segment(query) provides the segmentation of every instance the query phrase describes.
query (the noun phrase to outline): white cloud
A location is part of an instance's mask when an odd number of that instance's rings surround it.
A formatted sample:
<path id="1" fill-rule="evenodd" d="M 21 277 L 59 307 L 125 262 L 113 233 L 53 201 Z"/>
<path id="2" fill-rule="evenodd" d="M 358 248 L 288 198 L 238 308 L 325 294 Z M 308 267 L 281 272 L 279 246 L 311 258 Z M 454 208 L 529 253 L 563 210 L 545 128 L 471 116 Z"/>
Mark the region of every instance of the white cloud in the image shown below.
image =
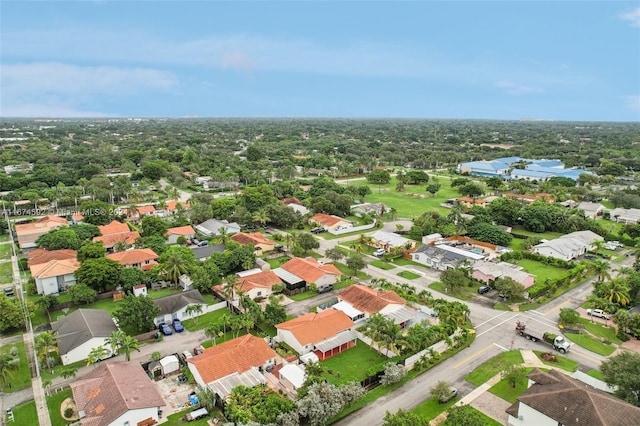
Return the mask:
<path id="1" fill-rule="evenodd" d="M 523 95 L 539 93 L 544 93 L 544 90 L 542 88 L 524 85 L 519 84 L 508 81 L 499 81 L 494 84 L 500 88 L 506 90 L 507 93 L 513 95 Z"/>
<path id="2" fill-rule="evenodd" d="M 627 21 L 629 21 L 632 26 L 635 27 L 640 27 L 640 7 L 634 10 L 630 11 L 630 12 L 619 15 L 620 19 Z"/>
<path id="3" fill-rule="evenodd" d="M 640 95 L 631 95 L 626 97 L 626 104 L 627 108 L 633 111 L 639 111 L 640 113 Z"/>
<path id="4" fill-rule="evenodd" d="M 71 106 L 60 105 L 58 104 L 42 103 L 44 104 L 29 104 L 11 105 L 7 108 L 4 107 L 0 108 L 0 116 L 7 117 L 25 117 L 68 118 L 97 117 L 107 117 L 111 115 L 102 112 L 77 109 Z"/>
<path id="5" fill-rule="evenodd" d="M 243 51 L 233 51 L 222 54 L 221 65 L 224 68 L 234 69 L 244 71 L 249 71 L 253 70 L 257 66 L 250 56 L 250 55 Z"/>

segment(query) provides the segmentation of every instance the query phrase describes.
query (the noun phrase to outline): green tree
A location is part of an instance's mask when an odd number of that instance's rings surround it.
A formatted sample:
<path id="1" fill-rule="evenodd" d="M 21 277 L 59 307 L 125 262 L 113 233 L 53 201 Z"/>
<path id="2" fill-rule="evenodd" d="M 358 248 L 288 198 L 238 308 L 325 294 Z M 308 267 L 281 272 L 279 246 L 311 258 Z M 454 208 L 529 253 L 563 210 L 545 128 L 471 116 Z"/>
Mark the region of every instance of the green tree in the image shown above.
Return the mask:
<path id="1" fill-rule="evenodd" d="M 81 263 L 88 259 L 94 259 L 101 258 L 105 257 L 106 251 L 104 245 L 100 242 L 90 242 L 82 245 L 78 250 L 77 254 L 77 258 Z"/>
<path id="2" fill-rule="evenodd" d="M 340 249 L 337 247 L 333 247 L 335 248 L 327 249 L 324 255 L 328 258 L 334 261 L 334 262 L 338 262 L 339 261 L 345 257 L 345 253 Z"/>
<path id="3" fill-rule="evenodd" d="M 18 298 L 9 298 L 2 292 L 0 292 L 0 332 L 4 332 L 10 330 L 23 328 L 25 325 L 25 319 L 23 313 L 23 309 L 26 309 L 30 316 L 33 316 L 33 304 L 27 303 L 25 307 L 24 303 Z"/>
<path id="4" fill-rule="evenodd" d="M 510 277 L 498 277 L 494 282 L 493 287 L 497 290 L 499 294 L 502 294 L 508 298 L 513 298 L 522 296 L 524 292 L 524 286 Z"/>
<path id="5" fill-rule="evenodd" d="M 278 298 L 272 295 L 269 298 L 269 302 L 265 305 L 264 316 L 265 321 L 269 324 L 272 325 L 278 324 L 286 321 L 287 314 L 286 313 L 286 309 L 280 305 Z"/>
<path id="6" fill-rule="evenodd" d="M 141 284 L 144 282 L 145 273 L 141 269 L 133 267 L 126 267 L 121 269 L 120 274 L 120 281 L 124 290 L 127 292 L 132 292 L 134 286 Z"/>
<path id="7" fill-rule="evenodd" d="M 54 250 L 67 249 L 78 250 L 81 244 L 81 242 L 76 233 L 68 227 L 63 227 L 51 231 L 39 237 L 36 242 L 39 248 L 43 248 L 49 250 Z"/>
<path id="8" fill-rule="evenodd" d="M 459 187 L 458 188 L 459 195 L 466 196 L 473 198 L 476 198 L 484 194 L 484 190 L 479 184 L 473 183 L 469 183 Z"/>
<path id="9" fill-rule="evenodd" d="M 363 256 L 359 253 L 351 252 L 347 258 L 346 263 L 347 267 L 353 270 L 356 276 L 358 272 L 366 267 L 366 263 Z"/>
<path id="10" fill-rule="evenodd" d="M 101 201 L 87 200 L 80 204 L 79 210 L 84 214 L 83 222 L 93 225 L 105 225 L 112 221 L 115 216 L 113 206 Z"/>
<path id="11" fill-rule="evenodd" d="M 344 396 L 338 387 L 328 382 L 315 383 L 309 386 L 306 396 L 298 400 L 298 407 L 300 415 L 307 418 L 310 425 L 317 426 L 324 425 L 328 419 L 334 416 L 340 412 L 344 406 Z"/>
<path id="12" fill-rule="evenodd" d="M 454 290 L 463 287 L 467 285 L 469 281 L 468 273 L 465 269 L 461 268 L 449 268 L 442 272 L 440 278 L 441 282 L 445 285 L 450 289 Z"/>
<path id="13" fill-rule="evenodd" d="M 141 222 L 142 230 L 142 237 L 157 236 L 164 237 L 169 227 L 168 223 L 161 218 L 156 216 L 150 216 L 148 215 L 143 217 Z"/>
<path id="14" fill-rule="evenodd" d="M 0 353 L 0 380 L 5 387 L 13 377 L 13 372 L 19 368 L 20 364 L 20 360 L 19 356 L 14 356 L 10 351 Z"/>
<path id="15" fill-rule="evenodd" d="M 77 284 L 70 286 L 67 291 L 70 301 L 77 305 L 80 304 L 89 304 L 94 302 L 98 293 L 93 289 L 84 284 Z"/>
<path id="16" fill-rule="evenodd" d="M 434 398 L 439 401 L 445 401 L 449 399 L 451 393 L 451 389 L 452 385 L 449 381 L 438 381 L 435 385 L 430 388 L 430 395 Z"/>
<path id="17" fill-rule="evenodd" d="M 37 306 L 43 311 L 45 312 L 48 318 L 50 323 L 52 322 L 51 318 L 50 309 L 57 304 L 57 297 L 51 294 L 47 295 L 44 295 L 37 299 L 36 298 L 35 305 Z"/>
<path id="18" fill-rule="evenodd" d="M 387 184 L 390 182 L 391 177 L 388 171 L 380 169 L 376 169 L 367 174 L 366 179 L 369 183 L 378 185 Z"/>
<path id="19" fill-rule="evenodd" d="M 113 316 L 117 319 L 119 327 L 128 335 L 136 335 L 153 330 L 155 327 L 154 319 L 159 315 L 161 311 L 160 307 L 156 306 L 151 298 L 143 295 L 139 296 L 127 295 L 124 300 L 119 302 L 119 307 L 114 311 Z"/>
<path id="20" fill-rule="evenodd" d="M 429 183 L 426 187 L 426 192 L 428 192 L 430 193 L 433 198 L 436 194 L 441 188 L 441 184 L 437 183 Z"/>
<path id="21" fill-rule="evenodd" d="M 388 411 L 385 413 L 383 426 L 429 426 L 430 422 L 426 417 L 422 417 L 410 411 L 406 411 L 400 408 L 396 413 L 392 413 Z M 465 423 L 461 423 L 454 426 L 460 426 Z"/>
<path id="22" fill-rule="evenodd" d="M 41 361 L 42 365 L 46 365 L 50 370 L 53 366 L 54 358 L 51 356 L 51 352 L 54 351 L 57 346 L 56 339 L 52 331 L 45 331 L 35 336 L 34 341 L 35 350 L 38 355 L 38 357 Z"/>
<path id="23" fill-rule="evenodd" d="M 298 237 L 298 244 L 304 251 L 305 254 L 310 250 L 319 248 L 320 244 L 313 236 L 312 234 L 308 233 L 301 233 Z"/>
<path id="24" fill-rule="evenodd" d="M 125 354 L 126 361 L 131 361 L 131 352 L 135 350 L 136 351 L 140 352 L 140 342 L 135 338 L 126 334 L 119 342 L 119 351 Z"/>
<path id="25" fill-rule="evenodd" d="M 608 359 L 602 363 L 600 369 L 603 375 L 605 381 L 609 386 L 616 387 L 615 395 L 624 400 L 636 406 L 640 406 L 640 380 L 637 379 L 640 377 L 640 354 L 624 351 L 617 355 Z"/>
<path id="26" fill-rule="evenodd" d="M 515 364 L 511 364 L 506 367 L 501 373 L 502 379 L 507 381 L 512 388 L 516 388 L 517 384 L 525 380 L 526 380 L 526 376 L 527 372 L 526 368 Z"/>
<path id="27" fill-rule="evenodd" d="M 180 276 L 184 274 L 188 274 L 191 269 L 195 266 L 195 257 L 192 250 L 186 247 L 172 246 L 165 252 L 159 258 L 160 265 L 167 279 L 174 283 L 178 282 Z"/>
<path id="28" fill-rule="evenodd" d="M 83 284 L 95 290 L 99 293 L 112 290 L 121 284 L 119 281 L 121 266 L 118 262 L 107 258 L 92 258 L 84 261 L 81 265 L 74 273 L 78 284 Z"/>
<path id="29" fill-rule="evenodd" d="M 70 366 L 68 366 L 61 369 L 60 374 L 62 378 L 68 379 L 75 378 L 78 372 L 77 368 Z"/>
<path id="30" fill-rule="evenodd" d="M 468 227 L 468 235 L 472 238 L 493 244 L 507 247 L 512 240 L 513 236 L 498 226 L 489 223 L 481 222 Z"/>
<path id="31" fill-rule="evenodd" d="M 109 355 L 109 350 L 103 346 L 99 346 L 92 348 L 86 359 L 86 365 L 89 366 L 96 363 L 101 360 L 107 358 Z"/>
<path id="32" fill-rule="evenodd" d="M 429 177 L 428 174 L 423 171 L 419 170 L 412 170 L 408 172 L 406 176 L 409 183 L 414 185 L 425 184 L 429 181 Z"/>
<path id="33" fill-rule="evenodd" d="M 185 314 L 194 319 L 194 324 L 198 323 L 199 316 L 203 313 L 203 308 L 202 304 L 191 304 L 187 306 L 185 310 Z"/>
<path id="34" fill-rule="evenodd" d="M 141 168 L 141 172 L 144 176 L 153 181 L 158 181 L 161 177 L 166 176 L 167 172 L 170 168 L 169 166 L 169 162 L 164 160 L 149 160 L 142 163 Z"/>
<path id="35" fill-rule="evenodd" d="M 472 407 L 468 405 L 462 405 L 458 406 L 454 406 L 449 409 L 447 417 L 444 422 L 441 423 L 442 426 L 485 426 L 486 422 L 482 415 Z"/>
<path id="36" fill-rule="evenodd" d="M 106 339 L 105 337 L 104 344 L 109 346 L 112 354 L 117 354 L 120 348 L 121 344 L 124 339 L 126 335 L 122 330 L 116 330 L 111 333 Z"/>
<path id="37" fill-rule="evenodd" d="M 559 316 L 560 320 L 560 323 L 566 326 L 572 326 L 577 324 L 580 317 L 580 315 L 575 309 L 567 308 L 561 308 Z"/>

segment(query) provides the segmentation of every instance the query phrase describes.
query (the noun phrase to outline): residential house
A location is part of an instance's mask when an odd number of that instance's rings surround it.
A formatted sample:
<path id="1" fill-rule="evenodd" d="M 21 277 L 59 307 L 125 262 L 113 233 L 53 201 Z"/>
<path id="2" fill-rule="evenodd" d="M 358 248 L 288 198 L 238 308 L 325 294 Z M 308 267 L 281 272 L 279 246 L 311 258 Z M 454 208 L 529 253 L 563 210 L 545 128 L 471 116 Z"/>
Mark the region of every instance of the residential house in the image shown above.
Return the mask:
<path id="1" fill-rule="evenodd" d="M 144 248 L 142 249 L 131 249 L 119 252 L 112 253 L 108 253 L 106 257 L 117 262 L 123 266 L 129 267 L 133 267 L 147 271 L 159 264 L 158 263 L 158 256 L 151 248 Z"/>
<path id="2" fill-rule="evenodd" d="M 144 216 L 151 216 L 156 215 L 156 208 L 152 205 L 145 205 L 141 206 L 135 206 L 135 208 L 119 208 L 120 213 L 126 216 L 128 221 L 137 222 Z"/>
<path id="3" fill-rule="evenodd" d="M 137 239 L 141 237 L 138 231 L 128 231 L 126 232 L 118 233 L 99 236 L 93 238 L 93 242 L 101 242 L 105 248 L 107 252 L 113 252 L 118 244 L 122 244 L 126 246 L 131 246 L 135 244 Z"/>
<path id="4" fill-rule="evenodd" d="M 304 216 L 308 214 L 310 210 L 306 207 L 300 204 L 295 203 L 291 203 L 286 206 L 294 210 L 294 212 L 298 213 L 299 215 Z"/>
<path id="5" fill-rule="evenodd" d="M 170 216 L 177 214 L 180 209 L 185 210 L 189 210 L 191 205 L 187 202 L 180 202 L 171 200 L 173 201 L 167 201 L 164 208 L 157 209 L 155 214 L 161 217 Z"/>
<path id="6" fill-rule="evenodd" d="M 524 271 L 520 266 L 505 262 L 494 262 L 478 261 L 473 267 L 473 278 L 486 284 L 490 284 L 498 278 L 503 278 L 508 277 L 523 285 L 525 289 L 534 285 L 535 280 L 535 276 Z"/>
<path id="7" fill-rule="evenodd" d="M 535 368 L 528 376 L 529 380 L 529 388 L 517 398 L 516 402 L 507 409 L 509 425 L 520 426 L 579 426 L 583 425 L 596 426 L 637 426 L 640 418 L 640 407 L 636 407 L 605 392 L 596 389 L 566 375 L 555 369 L 545 372 Z"/>
<path id="8" fill-rule="evenodd" d="M 472 265 L 479 261 L 484 259 L 485 255 L 461 249 L 444 244 L 437 245 L 423 245 L 419 247 L 411 254 L 414 261 L 441 271 L 451 268 L 454 268 L 466 264 Z"/>
<path id="9" fill-rule="evenodd" d="M 616 208 L 609 211 L 609 216 L 610 220 L 620 223 L 634 225 L 640 222 L 640 209 L 632 208 L 628 209 L 620 208 Z"/>
<path id="10" fill-rule="evenodd" d="M 63 364 L 68 365 L 80 361 L 85 360 L 93 349 L 101 346 L 108 350 L 108 356 L 112 356 L 110 346 L 105 343 L 105 339 L 118 329 L 114 321 L 106 310 L 98 309 L 83 309 L 81 308 L 53 323 L 51 325 L 55 335 L 60 356 Z"/>
<path id="11" fill-rule="evenodd" d="M 312 216 L 309 220 L 309 224 L 316 224 L 321 227 L 328 231 L 336 231 L 340 230 L 353 228 L 353 224 L 349 221 L 340 217 L 333 215 L 328 215 L 323 213 L 319 213 Z"/>
<path id="12" fill-rule="evenodd" d="M 38 294 L 42 295 L 57 294 L 62 292 L 76 283 L 76 279 L 74 273 L 80 266 L 80 262 L 75 258 L 61 259 L 63 260 L 53 259 L 47 262 L 34 265 L 30 267 L 31 274 L 35 281 Z"/>
<path id="13" fill-rule="evenodd" d="M 272 271 L 253 270 L 253 274 L 245 275 L 238 274 L 238 290 L 242 291 L 246 296 L 252 299 L 261 298 L 265 298 L 271 295 L 273 292 L 272 288 L 275 286 L 282 285 L 282 280 Z"/>
<path id="14" fill-rule="evenodd" d="M 313 351 L 319 359 L 323 360 L 340 353 L 354 346 L 357 339 L 354 329 L 356 324 L 343 312 L 339 310 L 329 309 L 319 313 L 310 313 L 276 325 L 277 333 L 276 339 L 287 344 L 300 355 L 304 355 Z"/>
<path id="15" fill-rule="evenodd" d="M 237 242 L 241 245 L 246 245 L 250 244 L 254 246 L 255 255 L 259 256 L 268 251 L 273 251 L 275 247 L 275 241 L 266 239 L 264 235 L 259 232 L 247 233 L 239 232 L 231 236 L 231 240 Z"/>
<path id="16" fill-rule="evenodd" d="M 91 370 L 85 375 L 70 384 L 74 402 L 80 417 L 80 426 L 134 426 L 153 425 L 160 421 L 160 409 L 167 404 L 159 392 L 156 384 L 148 376 L 138 362 L 125 362 L 121 361 L 104 363 Z"/>
<path id="17" fill-rule="evenodd" d="M 468 208 L 470 208 L 474 206 L 477 206 L 485 208 L 488 204 L 486 200 L 481 198 L 461 197 L 459 197 L 455 200 L 462 205 Z"/>
<path id="18" fill-rule="evenodd" d="M 556 239 L 543 242 L 532 247 L 532 251 L 537 254 L 544 256 L 562 259 L 568 261 L 583 255 L 587 252 L 595 249 L 595 241 L 604 241 L 603 237 L 596 234 L 591 231 L 578 231 L 564 235 Z"/>
<path id="19" fill-rule="evenodd" d="M 332 306 L 333 309 L 340 310 L 344 312 L 355 322 L 361 319 L 367 319 L 374 314 L 380 314 L 392 320 L 403 328 L 411 324 L 412 320 L 418 316 L 418 312 L 406 305 L 406 301 L 394 291 L 373 289 L 367 286 L 358 284 L 354 284 L 346 288 L 338 294 L 338 303 Z"/>
<path id="20" fill-rule="evenodd" d="M 241 228 L 237 223 L 233 222 L 229 222 L 226 220 L 210 219 L 200 224 L 195 226 L 195 229 L 202 234 L 206 236 L 218 236 L 225 232 L 227 236 L 235 233 L 240 232 Z"/>
<path id="21" fill-rule="evenodd" d="M 241 385 L 252 387 L 265 384 L 266 380 L 261 371 L 272 369 L 276 362 L 276 352 L 270 348 L 265 339 L 249 334 L 218 344 L 206 349 L 200 354 L 187 359 L 187 365 L 197 384 L 210 389 L 221 399 L 227 398 L 235 386 Z"/>
<path id="22" fill-rule="evenodd" d="M 315 283 L 318 289 L 330 285 L 334 285 L 342 274 L 333 264 L 323 264 L 312 258 L 299 258 L 295 257 L 280 266 L 273 271 L 285 284 L 286 291 L 289 292 L 305 288 L 311 283 Z"/>
<path id="23" fill-rule="evenodd" d="M 200 260 L 205 260 L 210 257 L 214 253 L 220 253 L 224 252 L 225 248 L 224 244 L 211 244 L 203 247 L 195 246 L 191 246 L 190 248 L 193 252 L 195 259 Z"/>
<path id="24" fill-rule="evenodd" d="M 203 312 L 206 312 L 205 308 L 207 304 L 200 292 L 196 289 L 185 291 L 158 298 L 154 300 L 154 304 L 161 309 L 160 313 L 154 320 L 156 325 L 162 322 L 171 323 L 174 318 L 182 320 L 191 318 L 186 312 L 187 308 L 192 305 L 201 305 Z"/>
<path id="25" fill-rule="evenodd" d="M 587 218 L 595 219 L 602 216 L 602 215 L 605 210 L 605 206 L 600 203 L 597 203 L 584 201 L 579 203 L 576 207 L 578 210 L 582 210 Z"/>
<path id="26" fill-rule="evenodd" d="M 389 210 L 384 203 L 380 202 L 378 203 L 364 203 L 350 206 L 350 209 L 353 215 L 360 217 L 364 215 L 376 216 L 380 216 Z"/>
<path id="27" fill-rule="evenodd" d="M 411 249 L 415 247 L 416 241 L 403 237 L 395 233 L 383 231 L 380 230 L 371 235 L 372 241 L 374 246 L 383 249 L 389 253 L 395 249 Z"/>
<path id="28" fill-rule="evenodd" d="M 540 200 L 544 200 L 549 202 L 553 202 L 554 198 L 552 194 L 546 193 L 538 193 L 533 195 L 527 194 L 521 194 L 509 193 L 504 195 L 505 198 L 511 198 L 528 203 L 534 202 Z"/>
<path id="29" fill-rule="evenodd" d="M 27 266 L 29 267 L 40 264 L 48 262 L 52 260 L 59 260 L 74 259 L 77 257 L 77 253 L 75 250 L 67 249 L 53 250 L 49 250 L 38 248 L 28 253 L 28 257 Z"/>
<path id="30" fill-rule="evenodd" d="M 45 216 L 33 222 L 27 223 L 15 224 L 14 228 L 17 237 L 19 248 L 25 250 L 35 248 L 37 247 L 36 242 L 39 237 L 51 231 L 68 225 L 67 219 L 56 216 Z"/>
<path id="31" fill-rule="evenodd" d="M 165 235 L 167 238 L 167 244 L 176 244 L 180 237 L 184 237 L 189 240 L 195 238 L 196 233 L 192 226 L 188 225 L 186 226 L 174 227 L 168 229 Z"/>

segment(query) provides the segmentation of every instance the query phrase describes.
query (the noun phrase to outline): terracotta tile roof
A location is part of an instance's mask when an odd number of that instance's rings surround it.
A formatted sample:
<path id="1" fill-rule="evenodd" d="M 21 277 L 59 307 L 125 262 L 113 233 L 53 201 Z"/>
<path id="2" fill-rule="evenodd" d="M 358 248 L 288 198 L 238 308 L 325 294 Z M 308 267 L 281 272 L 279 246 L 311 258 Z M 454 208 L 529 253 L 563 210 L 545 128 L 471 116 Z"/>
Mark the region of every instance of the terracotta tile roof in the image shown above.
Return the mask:
<path id="1" fill-rule="evenodd" d="M 296 339 L 301 345 L 316 344 L 324 340 L 332 338 L 338 333 L 352 328 L 356 325 L 346 314 L 338 310 L 329 309 L 319 313 L 310 313 L 276 325 L 276 328 L 290 331 Z"/>
<path id="2" fill-rule="evenodd" d="M 54 250 L 50 251 L 45 249 L 38 248 L 29 253 L 28 254 L 28 261 L 27 263 L 28 267 L 39 264 L 45 263 L 51 260 L 60 260 L 76 258 L 78 253 L 74 250 L 68 249 Z"/>
<path id="3" fill-rule="evenodd" d="M 294 197 L 290 197 L 289 198 L 285 198 L 281 201 L 286 205 L 293 204 L 300 204 L 300 200 L 298 198 Z"/>
<path id="4" fill-rule="evenodd" d="M 232 240 L 237 242 L 242 245 L 253 244 L 254 246 L 259 244 L 266 245 L 275 245 L 275 241 L 267 240 L 262 233 L 258 232 L 250 233 L 239 232 L 231 236 Z"/>
<path id="5" fill-rule="evenodd" d="M 93 369 L 86 375 L 70 384 L 74 401 L 78 410 L 84 412 L 85 416 L 81 421 L 81 425 L 102 426 L 110 425 L 129 410 L 162 407 L 165 403 L 156 386 L 149 378 L 138 362 L 116 362 L 112 361 L 101 364 Z"/>
<path id="6" fill-rule="evenodd" d="M 104 236 L 121 233 L 130 232 L 129 226 L 125 223 L 122 223 L 115 220 L 106 225 L 98 226 L 98 227 L 102 236 Z"/>
<path id="7" fill-rule="evenodd" d="M 36 245 L 34 244 L 38 237 L 47 233 L 52 230 L 56 229 L 63 226 L 68 226 L 68 223 L 66 219 L 55 216 L 46 216 L 39 219 L 34 222 L 15 225 L 15 231 L 18 239 L 19 245 L 22 248 L 29 244 L 31 248 Z"/>
<path id="8" fill-rule="evenodd" d="M 479 204 L 486 204 L 486 200 L 478 198 L 464 197 L 461 197 L 457 198 L 457 202 L 458 201 L 466 203 Z"/>
<path id="9" fill-rule="evenodd" d="M 262 288 L 270 288 L 275 285 L 282 284 L 281 279 L 272 271 L 264 271 L 259 273 L 254 274 L 244 277 L 238 278 L 239 285 L 239 289 L 246 292 L 253 288 L 259 287 Z"/>
<path id="10" fill-rule="evenodd" d="M 463 236 L 454 235 L 454 236 L 447 237 L 443 240 L 448 241 L 458 241 L 468 243 L 474 245 L 488 248 L 492 250 L 495 250 L 497 246 L 493 244 L 484 242 L 467 237 Z"/>
<path id="11" fill-rule="evenodd" d="M 301 278 L 305 281 L 309 283 L 317 281 L 318 279 L 326 274 L 330 274 L 339 276 L 343 274 L 333 265 L 331 264 L 320 265 L 315 259 L 311 258 L 305 259 L 296 257 L 281 265 L 281 268 Z"/>
<path id="12" fill-rule="evenodd" d="M 370 313 L 378 313 L 387 306 L 391 304 L 406 304 L 405 300 L 398 295 L 393 291 L 379 291 L 363 285 L 356 284 L 348 287 L 339 294 L 338 298 L 350 303 L 353 307 L 360 311 Z"/>
<path id="13" fill-rule="evenodd" d="M 157 264 L 158 255 L 151 249 L 147 248 L 141 249 L 133 249 L 120 252 L 106 254 L 106 257 L 119 263 L 125 266 L 132 266 L 140 263 L 142 269 L 149 269 Z M 144 264 L 149 260 L 150 264 Z"/>
<path id="14" fill-rule="evenodd" d="M 138 214 L 144 215 L 147 214 L 151 214 L 155 212 L 156 210 L 154 206 L 152 205 L 145 205 L 143 206 L 138 206 L 137 208 Z"/>
<path id="15" fill-rule="evenodd" d="M 119 233 L 115 234 L 111 234 L 104 236 L 98 236 L 93 238 L 93 242 L 102 242 L 105 248 L 111 248 L 120 242 L 122 242 L 129 245 L 133 245 L 140 236 L 139 232 L 135 231 L 131 231 L 127 232 Z"/>
<path id="16" fill-rule="evenodd" d="M 167 230 L 167 235 L 178 235 L 182 236 L 193 235 L 196 233 L 192 226 L 188 225 L 187 226 L 183 226 L 170 228 Z"/>
<path id="17" fill-rule="evenodd" d="M 528 376 L 535 383 L 525 391 L 506 412 L 517 418 L 520 402 L 549 417 L 560 424 L 571 426 L 587 425 L 592 426 L 636 426 L 640 417 L 640 407 L 636 407 L 611 395 L 593 388 L 556 370 L 552 369 L 547 373 L 535 369 Z"/>
<path id="18" fill-rule="evenodd" d="M 72 215 L 72 220 L 76 222 L 79 222 L 83 220 L 84 218 L 84 216 L 79 212 L 74 212 Z"/>
<path id="19" fill-rule="evenodd" d="M 264 339 L 248 334 L 211 347 L 206 349 L 202 354 L 189 358 L 187 362 L 194 365 L 198 371 L 204 383 L 210 383 L 234 373 L 242 373 L 254 367 L 258 367 L 266 364 L 268 360 L 275 358 L 276 354 L 274 350 L 270 348 Z"/>
<path id="20" fill-rule="evenodd" d="M 71 274 L 77 270 L 80 266 L 80 262 L 75 258 L 70 259 L 56 260 L 56 258 L 45 263 L 34 265 L 30 269 L 31 273 L 34 278 L 44 279 L 45 278 L 54 277 Z"/>
<path id="21" fill-rule="evenodd" d="M 344 222 L 348 222 L 347 220 L 339 217 L 325 214 L 321 213 L 318 213 L 313 216 L 310 220 L 330 227 L 339 223 Z"/>
<path id="22" fill-rule="evenodd" d="M 190 204 L 188 203 L 179 202 L 175 201 L 167 201 L 166 204 L 166 210 L 169 211 L 173 211 L 177 210 L 178 206 L 179 205 L 186 209 L 190 208 Z"/>

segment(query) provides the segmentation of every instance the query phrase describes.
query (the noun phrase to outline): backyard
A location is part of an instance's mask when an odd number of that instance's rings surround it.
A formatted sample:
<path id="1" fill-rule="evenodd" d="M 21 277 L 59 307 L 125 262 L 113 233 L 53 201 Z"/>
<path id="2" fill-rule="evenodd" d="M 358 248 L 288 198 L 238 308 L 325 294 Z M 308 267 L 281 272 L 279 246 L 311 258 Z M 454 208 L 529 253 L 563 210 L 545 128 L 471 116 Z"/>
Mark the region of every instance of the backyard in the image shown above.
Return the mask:
<path id="1" fill-rule="evenodd" d="M 367 377 L 367 373 L 373 370 L 382 370 L 384 365 L 389 360 L 385 357 L 380 355 L 373 349 L 363 342 L 358 340 L 356 346 L 319 363 L 328 371 L 323 375 L 328 381 L 337 385 L 354 381 L 359 382 Z"/>
<path id="2" fill-rule="evenodd" d="M 568 274 L 568 270 L 560 268 L 550 265 L 546 265 L 538 261 L 527 259 L 521 259 L 513 262 L 522 267 L 527 272 L 535 276 L 536 283 L 544 282 L 548 279 L 555 281 L 562 278 Z"/>
<path id="3" fill-rule="evenodd" d="M 510 365 L 523 363 L 524 361 L 519 350 L 511 350 L 513 351 L 504 352 L 492 358 L 481 365 L 465 377 L 468 382 L 477 386 L 480 386 L 488 380 L 496 375 Z"/>
<path id="4" fill-rule="evenodd" d="M 24 342 L 20 342 L 4 346 L 0 348 L 0 352 L 5 353 L 9 352 L 14 346 L 18 351 L 20 362 L 18 369 L 14 370 L 9 370 L 9 376 L 8 381 L 11 385 L 2 385 L 2 391 L 6 393 L 15 392 L 31 386 L 31 374 L 29 368 Z"/>

